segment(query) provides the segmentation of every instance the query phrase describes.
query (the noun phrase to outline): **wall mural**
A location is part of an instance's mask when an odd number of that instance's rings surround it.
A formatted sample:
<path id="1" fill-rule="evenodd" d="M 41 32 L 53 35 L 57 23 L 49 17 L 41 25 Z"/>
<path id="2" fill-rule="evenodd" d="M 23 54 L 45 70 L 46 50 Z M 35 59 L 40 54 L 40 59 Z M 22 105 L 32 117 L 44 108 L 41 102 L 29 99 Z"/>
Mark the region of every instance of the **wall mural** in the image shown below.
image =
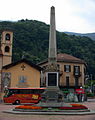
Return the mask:
<path id="1" fill-rule="evenodd" d="M 18 81 L 18 82 L 17 86 L 20 87 L 28 87 L 27 81 L 27 77 L 25 76 L 19 76 Z"/>
<path id="2" fill-rule="evenodd" d="M 11 79 L 11 73 L 9 72 L 3 72 L 2 75 L 2 86 L 3 88 L 8 87 L 10 87 Z"/>

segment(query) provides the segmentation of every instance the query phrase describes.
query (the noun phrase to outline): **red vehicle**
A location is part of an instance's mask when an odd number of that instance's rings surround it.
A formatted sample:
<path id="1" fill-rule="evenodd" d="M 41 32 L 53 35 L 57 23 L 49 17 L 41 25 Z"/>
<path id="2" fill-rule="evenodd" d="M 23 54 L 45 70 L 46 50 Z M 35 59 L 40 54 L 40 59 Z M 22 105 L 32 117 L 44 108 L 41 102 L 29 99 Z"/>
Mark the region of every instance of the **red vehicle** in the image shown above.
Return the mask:
<path id="1" fill-rule="evenodd" d="M 5 93 L 4 97 L 3 98 L 4 103 L 21 104 L 19 103 L 38 103 L 41 99 L 41 93 L 43 93 L 45 89 L 46 88 L 10 88 L 6 90 Z"/>

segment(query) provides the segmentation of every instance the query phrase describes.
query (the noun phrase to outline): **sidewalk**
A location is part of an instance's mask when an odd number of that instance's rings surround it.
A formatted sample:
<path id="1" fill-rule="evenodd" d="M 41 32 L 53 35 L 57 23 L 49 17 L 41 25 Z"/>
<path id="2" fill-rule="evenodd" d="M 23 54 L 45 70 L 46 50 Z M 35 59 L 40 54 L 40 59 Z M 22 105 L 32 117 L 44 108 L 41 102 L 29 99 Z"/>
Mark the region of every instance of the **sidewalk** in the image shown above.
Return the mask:
<path id="1" fill-rule="evenodd" d="M 95 98 L 93 99 L 88 98 L 87 102 L 95 102 Z"/>
<path id="2" fill-rule="evenodd" d="M 12 114 L 2 113 L 3 110 L 7 110 L 15 108 L 16 105 L 6 105 L 3 103 L 1 103 L 0 106 L 0 120 L 75 120 L 73 119 L 78 120 L 95 120 L 95 115 L 24 115 Z M 92 100 L 91 98 L 89 101 L 89 98 L 87 102 L 80 103 L 78 104 L 83 104 L 89 108 L 89 109 L 94 110 L 95 110 L 95 101 L 94 103 L 95 99 Z"/>

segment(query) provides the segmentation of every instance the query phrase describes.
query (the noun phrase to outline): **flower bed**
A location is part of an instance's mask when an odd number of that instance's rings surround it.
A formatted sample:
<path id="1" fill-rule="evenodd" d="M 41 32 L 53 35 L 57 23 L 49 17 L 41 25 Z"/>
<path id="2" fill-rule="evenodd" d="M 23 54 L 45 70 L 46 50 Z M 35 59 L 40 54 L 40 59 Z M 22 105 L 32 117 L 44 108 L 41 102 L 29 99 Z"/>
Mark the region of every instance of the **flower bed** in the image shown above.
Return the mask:
<path id="1" fill-rule="evenodd" d="M 71 107 L 61 107 L 58 109 L 65 110 L 78 110 L 89 109 L 85 106 L 80 104 L 69 104 L 73 106 Z"/>
<path id="2" fill-rule="evenodd" d="M 80 104 L 71 104 L 70 103 L 71 107 L 65 106 L 61 107 L 57 107 L 56 109 L 61 110 L 80 110 L 89 109 L 85 106 Z M 27 105 L 23 105 L 15 107 L 15 109 L 28 109 L 39 110 L 44 109 L 42 110 L 47 109 L 48 109 L 48 107 L 46 108 L 37 106 Z M 54 109 L 56 108 L 51 108 Z"/>
<path id="3" fill-rule="evenodd" d="M 22 105 L 24 106 L 18 106 L 14 108 L 16 109 L 42 109 L 42 107 L 34 106 Z"/>

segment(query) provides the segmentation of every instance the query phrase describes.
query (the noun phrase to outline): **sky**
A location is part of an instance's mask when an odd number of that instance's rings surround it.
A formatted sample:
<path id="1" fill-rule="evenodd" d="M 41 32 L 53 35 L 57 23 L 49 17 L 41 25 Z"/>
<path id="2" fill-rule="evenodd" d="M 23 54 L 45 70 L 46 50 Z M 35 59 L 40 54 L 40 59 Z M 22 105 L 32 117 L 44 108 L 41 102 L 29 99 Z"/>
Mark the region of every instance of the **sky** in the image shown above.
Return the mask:
<path id="1" fill-rule="evenodd" d="M 61 32 L 68 31 L 68 32 L 85 33 L 90 33 L 95 32 L 95 0 L 0 0 L 0 20 L 3 21 L 17 21 L 23 19 L 36 20 L 44 22 L 47 24 L 50 24 L 50 8 L 51 6 L 55 6 L 56 20 L 56 29 Z"/>

